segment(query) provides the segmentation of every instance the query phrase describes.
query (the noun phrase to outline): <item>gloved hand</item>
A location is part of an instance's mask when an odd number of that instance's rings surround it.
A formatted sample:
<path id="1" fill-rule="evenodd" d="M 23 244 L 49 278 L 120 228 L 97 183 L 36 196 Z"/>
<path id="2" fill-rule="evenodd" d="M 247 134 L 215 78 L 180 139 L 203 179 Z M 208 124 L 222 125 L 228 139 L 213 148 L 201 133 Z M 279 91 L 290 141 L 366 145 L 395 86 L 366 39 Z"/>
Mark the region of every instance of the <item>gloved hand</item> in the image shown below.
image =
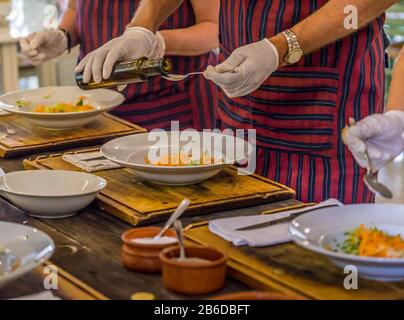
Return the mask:
<path id="1" fill-rule="evenodd" d="M 165 52 L 165 45 L 164 40 L 160 35 L 156 35 L 148 29 L 138 27 L 128 28 L 123 35 L 110 41 L 103 46 L 87 55 L 80 63 L 75 70 L 76 74 L 84 71 L 83 80 L 87 84 L 92 78 L 96 83 L 100 83 L 104 79 L 110 78 L 114 66 L 118 60 L 134 59 L 144 57 L 155 59 L 163 57 Z"/>
<path id="2" fill-rule="evenodd" d="M 262 84 L 272 73 L 278 69 L 279 65 L 279 55 L 277 49 L 268 39 L 264 40 L 238 48 L 231 55 L 227 60 L 215 67 L 209 66 L 204 74 L 205 77 L 221 87 L 228 97 L 233 98 L 245 96 L 257 90 Z"/>
<path id="3" fill-rule="evenodd" d="M 68 42 L 67 37 L 62 30 L 43 30 L 45 31 L 36 32 L 31 34 L 25 38 L 22 38 L 20 41 L 22 52 L 34 65 L 37 65 L 57 57 L 61 55 L 66 50 L 68 46 Z"/>
<path id="4" fill-rule="evenodd" d="M 393 160 L 404 151 L 404 112 L 398 111 L 390 111 L 384 114 L 375 114 L 367 117 L 360 121 L 356 124 L 349 127 L 345 128 L 343 135 L 344 142 L 352 153 L 355 159 L 362 168 L 367 168 L 368 164 L 364 155 L 367 150 L 372 169 L 375 173 Z"/>

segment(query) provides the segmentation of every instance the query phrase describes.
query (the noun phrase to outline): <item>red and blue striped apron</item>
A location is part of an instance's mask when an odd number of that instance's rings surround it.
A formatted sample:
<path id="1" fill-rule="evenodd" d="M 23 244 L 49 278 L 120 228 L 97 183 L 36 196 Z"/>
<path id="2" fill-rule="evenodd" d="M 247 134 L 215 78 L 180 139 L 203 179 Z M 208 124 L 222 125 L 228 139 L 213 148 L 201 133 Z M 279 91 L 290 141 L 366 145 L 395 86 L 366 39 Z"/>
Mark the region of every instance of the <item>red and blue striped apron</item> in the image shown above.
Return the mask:
<path id="1" fill-rule="evenodd" d="M 384 17 L 380 17 L 363 29 L 346 38 L 305 57 L 296 65 L 282 68 L 274 74 L 255 92 L 245 98 L 229 99 L 220 91 L 219 96 L 218 116 L 222 127 L 257 129 L 257 173 L 270 178 L 295 189 L 299 200 L 306 202 L 318 202 L 330 198 L 336 198 L 345 203 L 359 203 L 374 202 L 374 197 L 363 184 L 364 172 L 356 164 L 353 158 L 342 142 L 341 134 L 350 117 L 360 119 L 370 114 L 383 111 L 386 38 L 383 29 Z M 327 0 L 221 0 L 221 62 L 236 48 L 276 34 L 291 27 L 327 3 Z"/>
<path id="2" fill-rule="evenodd" d="M 216 114 L 217 88 L 202 77 L 192 77 L 183 82 L 173 83 L 157 77 L 147 82 L 129 86 L 124 93 L 127 99 L 124 105 L 114 110 L 114 114 L 124 119 L 137 124 L 149 130 L 158 128 L 169 129 L 172 121 L 179 121 L 181 129 L 192 128 L 200 130 L 214 128 L 216 120 Z M 122 34 L 134 15 L 140 0 L 77 0 L 77 25 L 81 46 L 80 59 L 92 51 L 98 48 L 110 40 Z M 180 74 L 196 71 L 204 71 L 208 65 L 217 63 L 217 56 L 211 52 L 195 57 L 186 57 L 178 56 L 168 57 L 172 60 L 174 68 L 173 73 Z M 186 0 L 176 13 L 174 13 L 160 29 L 170 29 L 185 28 L 195 24 L 195 18 L 191 2 Z"/>

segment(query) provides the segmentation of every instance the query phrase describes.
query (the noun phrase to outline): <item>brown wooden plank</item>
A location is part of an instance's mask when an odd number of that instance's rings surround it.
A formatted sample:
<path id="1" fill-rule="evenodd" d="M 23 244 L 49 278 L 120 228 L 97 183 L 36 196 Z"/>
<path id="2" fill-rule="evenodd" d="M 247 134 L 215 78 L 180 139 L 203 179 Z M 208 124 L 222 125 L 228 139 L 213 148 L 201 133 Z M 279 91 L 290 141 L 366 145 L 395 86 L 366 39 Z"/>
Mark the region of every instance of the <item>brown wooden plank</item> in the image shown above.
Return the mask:
<path id="1" fill-rule="evenodd" d="M 99 144 L 116 137 L 133 134 L 146 132 L 146 130 L 140 127 L 108 114 L 102 114 L 95 121 L 80 129 L 76 129 L 68 131 L 52 131 L 34 128 L 22 118 L 15 115 L 10 115 L 0 116 L 0 157 L 12 157 L 41 152 L 49 150 L 58 150 L 69 147 L 91 145 Z M 9 134 L 10 130 L 13 134 Z"/>
<path id="2" fill-rule="evenodd" d="M 197 185 L 176 187 L 156 185 L 148 182 L 139 180 L 133 170 L 124 168 L 95 173 L 108 181 L 108 187 L 99 194 L 97 204 L 99 208 L 133 225 L 148 224 L 164 220 L 166 216 L 172 213 L 180 202 L 185 198 L 189 198 L 192 203 L 187 213 L 189 215 L 200 215 L 227 210 L 284 200 L 294 197 L 294 192 L 290 189 L 267 179 L 257 176 L 237 176 L 237 168 L 227 167 L 220 174 L 213 178 Z M 56 155 L 24 161 L 26 169 L 44 169 L 81 171 L 82 170 L 64 161 L 60 155 Z"/>
<path id="3" fill-rule="evenodd" d="M 207 225 L 186 230 L 186 236 L 197 243 L 215 247 L 229 254 L 232 261 L 230 265 L 234 276 L 240 280 L 257 289 L 268 288 L 299 294 L 315 299 L 404 299 L 404 282 L 394 283 L 386 283 L 359 279 L 359 290 L 344 290 L 343 282 L 345 277 L 342 270 L 335 267 L 324 257 L 301 248 L 292 243 L 264 248 L 252 248 L 246 247 L 236 248 L 232 244 L 209 232 Z"/>

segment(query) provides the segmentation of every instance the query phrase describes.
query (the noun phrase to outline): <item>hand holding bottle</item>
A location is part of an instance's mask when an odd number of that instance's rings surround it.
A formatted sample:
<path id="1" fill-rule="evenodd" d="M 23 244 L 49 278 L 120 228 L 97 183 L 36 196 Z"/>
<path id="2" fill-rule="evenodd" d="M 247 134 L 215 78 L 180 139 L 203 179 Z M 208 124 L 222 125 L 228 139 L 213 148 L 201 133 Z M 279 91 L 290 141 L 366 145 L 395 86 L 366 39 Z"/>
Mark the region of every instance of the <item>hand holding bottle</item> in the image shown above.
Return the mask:
<path id="1" fill-rule="evenodd" d="M 152 59 L 160 58 L 164 56 L 165 46 L 164 41 L 160 35 L 156 35 L 148 29 L 138 27 L 128 28 L 123 35 L 110 41 L 100 48 L 90 53 L 82 60 L 75 70 L 76 73 L 83 72 L 83 82 L 88 83 L 92 78 L 95 83 L 99 83 L 104 79 L 109 79 L 116 63 L 120 60 L 136 59 L 142 57 L 146 57 Z"/>

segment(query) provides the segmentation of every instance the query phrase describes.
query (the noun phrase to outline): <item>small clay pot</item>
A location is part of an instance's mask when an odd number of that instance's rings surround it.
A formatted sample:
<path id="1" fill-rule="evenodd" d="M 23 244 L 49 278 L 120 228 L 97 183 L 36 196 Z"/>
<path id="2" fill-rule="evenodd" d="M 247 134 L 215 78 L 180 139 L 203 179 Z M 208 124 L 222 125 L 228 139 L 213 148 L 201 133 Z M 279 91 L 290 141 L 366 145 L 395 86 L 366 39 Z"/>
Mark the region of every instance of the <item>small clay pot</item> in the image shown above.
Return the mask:
<path id="1" fill-rule="evenodd" d="M 134 239 L 155 237 L 163 229 L 158 227 L 147 227 L 143 228 L 137 228 L 128 231 L 122 235 L 123 246 L 122 251 L 122 262 L 125 267 L 130 270 L 143 273 L 161 273 L 161 262 L 159 258 L 159 255 L 163 249 L 177 245 L 175 244 L 160 244 L 152 245 L 133 242 Z M 176 238 L 176 233 L 172 230 L 168 230 L 164 236 Z"/>
<path id="2" fill-rule="evenodd" d="M 201 258 L 209 262 L 186 262 L 178 260 L 180 250 L 178 247 L 166 248 L 161 252 L 160 257 L 162 263 L 163 279 L 163 284 L 168 289 L 180 293 L 194 295 L 211 293 L 223 288 L 226 278 L 228 256 L 221 252 L 211 248 L 203 247 L 186 247 L 186 258 Z"/>

